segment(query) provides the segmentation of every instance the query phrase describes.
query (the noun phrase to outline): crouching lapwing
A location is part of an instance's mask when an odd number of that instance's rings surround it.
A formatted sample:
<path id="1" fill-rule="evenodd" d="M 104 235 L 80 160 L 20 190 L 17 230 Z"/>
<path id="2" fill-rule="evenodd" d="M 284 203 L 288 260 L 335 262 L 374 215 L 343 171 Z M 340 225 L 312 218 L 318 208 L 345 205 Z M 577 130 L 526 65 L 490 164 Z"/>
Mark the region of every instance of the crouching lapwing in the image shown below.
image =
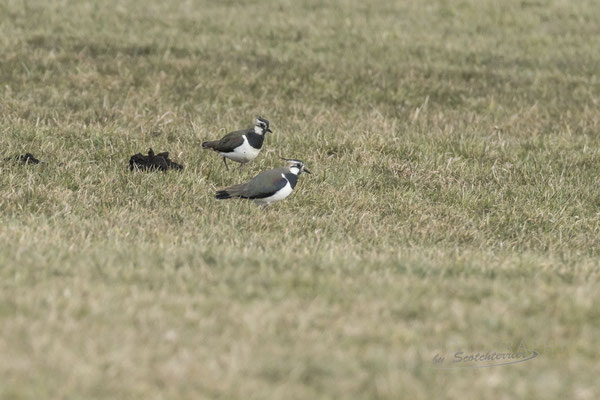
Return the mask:
<path id="1" fill-rule="evenodd" d="M 222 156 L 227 170 L 229 170 L 226 160 L 228 158 L 239 163 L 243 164 L 253 160 L 257 157 L 262 147 L 265 133 L 272 132 L 269 127 L 269 121 L 257 116 L 254 127 L 243 130 L 231 132 L 226 135 L 220 140 L 202 142 L 202 148 L 208 149 L 212 149 L 217 152 Z"/>
<path id="2" fill-rule="evenodd" d="M 304 172 L 311 173 L 304 166 L 303 162 L 299 160 L 289 159 L 283 159 L 287 162 L 285 167 L 264 171 L 245 183 L 232 186 L 216 192 L 216 199 L 225 199 L 236 198 L 251 199 L 257 204 L 266 206 L 273 202 L 282 200 L 290 195 L 297 182 L 299 175 Z"/>

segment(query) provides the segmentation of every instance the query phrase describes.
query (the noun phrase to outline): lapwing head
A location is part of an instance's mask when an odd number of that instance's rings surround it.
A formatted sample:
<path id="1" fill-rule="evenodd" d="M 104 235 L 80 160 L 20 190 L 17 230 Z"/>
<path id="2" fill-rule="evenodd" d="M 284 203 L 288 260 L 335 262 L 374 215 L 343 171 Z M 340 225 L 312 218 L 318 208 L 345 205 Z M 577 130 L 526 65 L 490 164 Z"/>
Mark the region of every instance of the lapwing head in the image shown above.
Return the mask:
<path id="1" fill-rule="evenodd" d="M 303 161 L 294 159 L 287 159 L 283 158 L 281 159 L 286 161 L 286 166 L 290 171 L 292 173 L 296 175 L 299 175 L 304 172 L 305 173 L 312 174 L 309 170 L 305 168 Z"/>
<path id="2" fill-rule="evenodd" d="M 269 121 L 259 116 L 256 120 L 254 129 L 257 134 L 261 135 L 265 133 L 266 132 L 272 132 L 269 127 Z"/>

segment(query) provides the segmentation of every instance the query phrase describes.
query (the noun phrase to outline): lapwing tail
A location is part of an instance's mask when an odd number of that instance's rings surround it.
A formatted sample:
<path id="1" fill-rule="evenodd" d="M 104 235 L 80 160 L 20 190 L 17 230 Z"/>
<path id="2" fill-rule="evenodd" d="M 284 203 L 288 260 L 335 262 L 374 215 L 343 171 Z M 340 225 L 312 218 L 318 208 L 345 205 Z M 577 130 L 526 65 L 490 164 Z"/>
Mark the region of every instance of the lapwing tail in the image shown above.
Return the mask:
<path id="1" fill-rule="evenodd" d="M 234 185 L 226 188 L 222 190 L 217 191 L 215 197 L 218 199 L 224 199 L 237 198 L 242 197 L 240 198 L 245 198 L 245 193 L 244 189 L 246 184 L 237 184 L 239 185 Z"/>
<path id="2" fill-rule="evenodd" d="M 202 143 L 202 148 L 206 149 L 211 148 L 209 149 L 214 149 L 214 147 L 220 142 L 218 141 L 207 141 Z"/>
<path id="3" fill-rule="evenodd" d="M 219 190 L 221 191 L 217 191 L 216 194 L 215 198 L 220 200 L 224 199 L 228 199 L 232 198 L 231 194 L 229 193 L 225 190 Z"/>

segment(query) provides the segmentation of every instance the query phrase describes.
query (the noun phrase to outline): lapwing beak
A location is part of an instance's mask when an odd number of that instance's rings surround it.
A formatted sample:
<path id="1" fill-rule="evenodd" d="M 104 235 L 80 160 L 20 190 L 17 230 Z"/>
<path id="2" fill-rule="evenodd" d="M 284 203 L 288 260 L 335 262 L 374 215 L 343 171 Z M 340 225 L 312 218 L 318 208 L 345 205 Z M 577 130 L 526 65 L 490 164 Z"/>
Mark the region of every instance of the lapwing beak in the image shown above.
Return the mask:
<path id="1" fill-rule="evenodd" d="M 305 168 L 304 167 L 303 172 L 310 174 L 311 174 L 311 172 Z"/>
<path id="2" fill-rule="evenodd" d="M 268 132 L 272 133 L 273 132 L 269 127 L 268 129 L 267 127 L 266 132 Z"/>

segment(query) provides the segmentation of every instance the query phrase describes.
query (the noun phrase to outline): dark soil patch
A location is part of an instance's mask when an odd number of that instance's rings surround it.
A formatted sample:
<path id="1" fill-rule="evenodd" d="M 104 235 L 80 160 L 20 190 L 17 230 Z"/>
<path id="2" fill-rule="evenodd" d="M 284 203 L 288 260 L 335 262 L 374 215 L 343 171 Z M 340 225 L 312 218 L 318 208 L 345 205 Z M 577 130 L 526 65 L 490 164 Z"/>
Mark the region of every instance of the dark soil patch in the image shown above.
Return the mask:
<path id="1" fill-rule="evenodd" d="M 5 161 L 14 163 L 25 164 L 39 164 L 40 162 L 39 160 L 34 157 L 31 153 L 27 153 L 23 155 L 18 155 L 6 158 L 5 157 Z"/>
<path id="2" fill-rule="evenodd" d="M 169 159 L 169 153 L 165 152 L 159 153 L 155 155 L 152 149 L 150 148 L 147 156 L 138 153 L 132 156 L 129 161 L 129 168 L 132 172 L 134 169 L 148 171 L 158 170 L 163 171 L 170 169 L 183 170 L 183 165 L 176 163 Z"/>

